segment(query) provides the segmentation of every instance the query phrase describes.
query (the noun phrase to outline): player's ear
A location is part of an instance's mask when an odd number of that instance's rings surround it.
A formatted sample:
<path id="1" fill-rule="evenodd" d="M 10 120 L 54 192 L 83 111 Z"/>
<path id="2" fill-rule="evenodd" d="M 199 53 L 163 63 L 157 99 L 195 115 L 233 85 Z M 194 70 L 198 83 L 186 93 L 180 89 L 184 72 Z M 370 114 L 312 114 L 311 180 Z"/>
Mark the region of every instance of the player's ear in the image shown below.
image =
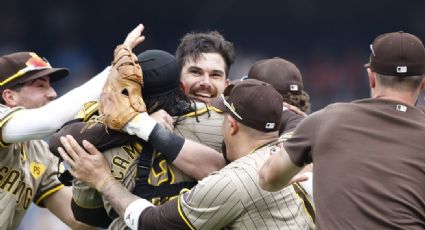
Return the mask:
<path id="1" fill-rule="evenodd" d="M 2 97 L 5 102 L 5 106 L 6 105 L 10 107 L 16 107 L 17 105 L 17 97 L 16 92 L 10 89 L 5 89 L 2 93 Z"/>
<path id="2" fill-rule="evenodd" d="M 228 120 L 230 124 L 230 134 L 232 135 L 236 134 L 239 129 L 239 126 L 237 121 L 230 115 L 228 115 Z"/>
<path id="3" fill-rule="evenodd" d="M 376 73 L 370 70 L 370 68 L 367 68 L 368 77 L 369 77 L 370 88 L 372 89 L 376 87 Z"/>
<path id="4" fill-rule="evenodd" d="M 188 94 L 188 90 L 190 90 L 188 88 L 183 81 L 179 81 L 179 86 L 182 91 L 186 94 Z"/>

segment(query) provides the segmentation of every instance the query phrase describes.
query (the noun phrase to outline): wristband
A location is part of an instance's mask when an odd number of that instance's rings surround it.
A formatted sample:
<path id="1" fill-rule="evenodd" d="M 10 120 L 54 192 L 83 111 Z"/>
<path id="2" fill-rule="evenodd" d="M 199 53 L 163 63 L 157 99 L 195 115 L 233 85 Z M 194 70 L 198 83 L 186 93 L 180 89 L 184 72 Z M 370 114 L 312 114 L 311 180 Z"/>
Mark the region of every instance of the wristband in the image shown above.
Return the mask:
<path id="1" fill-rule="evenodd" d="M 148 141 L 149 137 L 157 122 L 152 118 L 145 112 L 144 112 L 137 115 L 130 121 L 124 126 L 123 131 L 124 131 L 131 135 L 135 135 L 142 139 L 146 141 Z"/>
<path id="2" fill-rule="evenodd" d="M 134 201 L 129 205 L 128 205 L 125 211 L 124 218 L 126 224 L 129 228 L 133 230 L 137 230 L 138 229 L 139 219 L 141 214 L 144 210 L 145 209 L 151 206 L 153 206 L 150 202 L 144 199 L 139 199 Z"/>
<path id="3" fill-rule="evenodd" d="M 169 162 L 173 162 L 177 157 L 183 147 L 185 140 L 184 138 L 172 132 L 171 132 L 162 126 L 158 124 L 157 124 L 152 131 L 149 138 L 149 142 L 155 149 L 163 154 Z"/>

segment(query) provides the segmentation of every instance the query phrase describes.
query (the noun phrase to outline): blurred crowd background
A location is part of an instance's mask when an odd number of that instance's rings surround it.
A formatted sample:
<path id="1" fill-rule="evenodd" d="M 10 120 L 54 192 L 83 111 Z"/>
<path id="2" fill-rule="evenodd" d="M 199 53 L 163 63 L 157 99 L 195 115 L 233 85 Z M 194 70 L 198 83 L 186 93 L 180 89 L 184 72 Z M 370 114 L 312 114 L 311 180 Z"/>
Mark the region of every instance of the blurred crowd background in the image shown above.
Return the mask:
<path id="1" fill-rule="evenodd" d="M 369 60 L 369 45 L 378 34 L 402 30 L 418 35 L 421 39 L 425 40 L 425 0 L 384 0 L 378 1 L 356 0 L 264 0 L 260 1 L 226 0 L 203 1 L 185 0 L 176 1 L 156 0 L 87 1 L 45 0 L 34 1 L 14 0 L 2 0 L 0 8 L 0 55 L 25 50 L 34 51 L 48 59 L 53 66 L 71 68 L 71 76 L 57 85 L 58 93 L 62 94 L 85 81 L 98 72 L 111 62 L 113 50 L 138 23 L 144 23 L 146 41 L 135 50 L 136 54 L 147 49 L 161 49 L 174 53 L 181 37 L 190 31 L 201 32 L 216 29 L 235 45 L 237 53 L 236 64 L 231 68 L 230 79 L 236 79 L 246 75 L 251 64 L 260 59 L 278 56 L 292 61 L 300 68 L 304 78 L 306 91 L 310 94 L 313 112 L 333 102 L 348 101 L 369 96 L 367 76 L 363 66 Z"/>

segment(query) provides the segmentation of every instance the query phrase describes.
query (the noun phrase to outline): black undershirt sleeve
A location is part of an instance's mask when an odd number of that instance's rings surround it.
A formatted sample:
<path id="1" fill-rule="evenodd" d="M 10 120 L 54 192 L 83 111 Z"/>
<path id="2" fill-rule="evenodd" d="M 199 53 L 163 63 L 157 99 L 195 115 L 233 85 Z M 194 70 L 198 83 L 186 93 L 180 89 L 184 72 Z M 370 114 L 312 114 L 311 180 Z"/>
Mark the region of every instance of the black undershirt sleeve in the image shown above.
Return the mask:
<path id="1" fill-rule="evenodd" d="M 108 228 L 112 221 L 112 219 L 108 216 L 106 211 L 104 207 L 90 209 L 81 207 L 76 204 L 74 200 L 72 200 L 71 203 L 71 208 L 75 219 L 81 222 L 92 226 L 104 228 Z"/>
<path id="2" fill-rule="evenodd" d="M 187 225 L 182 218 L 183 213 L 180 215 L 178 208 L 178 198 L 167 202 L 162 205 L 155 207 L 150 207 L 145 209 L 142 213 L 139 218 L 139 229 L 165 230 L 173 229 L 174 230 L 179 230 L 190 229 Z"/>

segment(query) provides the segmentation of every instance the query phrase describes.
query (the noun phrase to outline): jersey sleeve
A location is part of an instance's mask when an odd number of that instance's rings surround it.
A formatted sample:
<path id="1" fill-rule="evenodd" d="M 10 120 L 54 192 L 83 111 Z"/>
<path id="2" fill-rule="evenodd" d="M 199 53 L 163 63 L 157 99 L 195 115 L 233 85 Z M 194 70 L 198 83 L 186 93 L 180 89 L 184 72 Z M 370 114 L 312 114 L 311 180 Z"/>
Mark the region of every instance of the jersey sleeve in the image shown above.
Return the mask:
<path id="1" fill-rule="evenodd" d="M 179 210 L 181 217 L 188 225 L 194 229 L 221 229 L 230 223 L 241 213 L 242 207 L 242 203 L 239 197 L 236 186 L 227 174 L 222 171 L 210 175 L 202 180 L 190 191 L 181 195 L 180 198 Z"/>
<path id="2" fill-rule="evenodd" d="M 303 119 L 297 126 L 291 137 L 288 138 L 284 144 L 284 147 L 288 154 L 292 162 L 299 167 L 312 162 L 312 158 L 313 144 L 320 125 L 320 121 L 322 116 L 322 112 L 316 112 Z"/>
<path id="3" fill-rule="evenodd" d="M 4 142 L 1 133 L 2 133 L 2 129 L 5 123 L 11 119 L 15 113 L 16 112 L 23 109 L 23 107 L 20 107 L 10 108 L 4 105 L 0 104 L 0 148 L 2 147 L 6 147 L 8 144 Z"/>
<path id="4" fill-rule="evenodd" d="M 40 206 L 44 207 L 43 200 L 50 195 L 64 187 L 64 185 L 59 181 L 58 176 L 61 171 L 63 171 L 63 165 L 59 162 L 59 158 L 53 155 L 48 149 L 47 143 L 41 140 L 36 142 L 41 146 L 43 153 L 44 162 L 46 162 L 44 171 L 41 164 L 39 166 L 41 171 L 43 171 L 41 180 L 35 195 L 34 199 L 34 203 Z M 31 173 L 34 171 L 37 166 L 35 165 L 30 167 Z"/>

